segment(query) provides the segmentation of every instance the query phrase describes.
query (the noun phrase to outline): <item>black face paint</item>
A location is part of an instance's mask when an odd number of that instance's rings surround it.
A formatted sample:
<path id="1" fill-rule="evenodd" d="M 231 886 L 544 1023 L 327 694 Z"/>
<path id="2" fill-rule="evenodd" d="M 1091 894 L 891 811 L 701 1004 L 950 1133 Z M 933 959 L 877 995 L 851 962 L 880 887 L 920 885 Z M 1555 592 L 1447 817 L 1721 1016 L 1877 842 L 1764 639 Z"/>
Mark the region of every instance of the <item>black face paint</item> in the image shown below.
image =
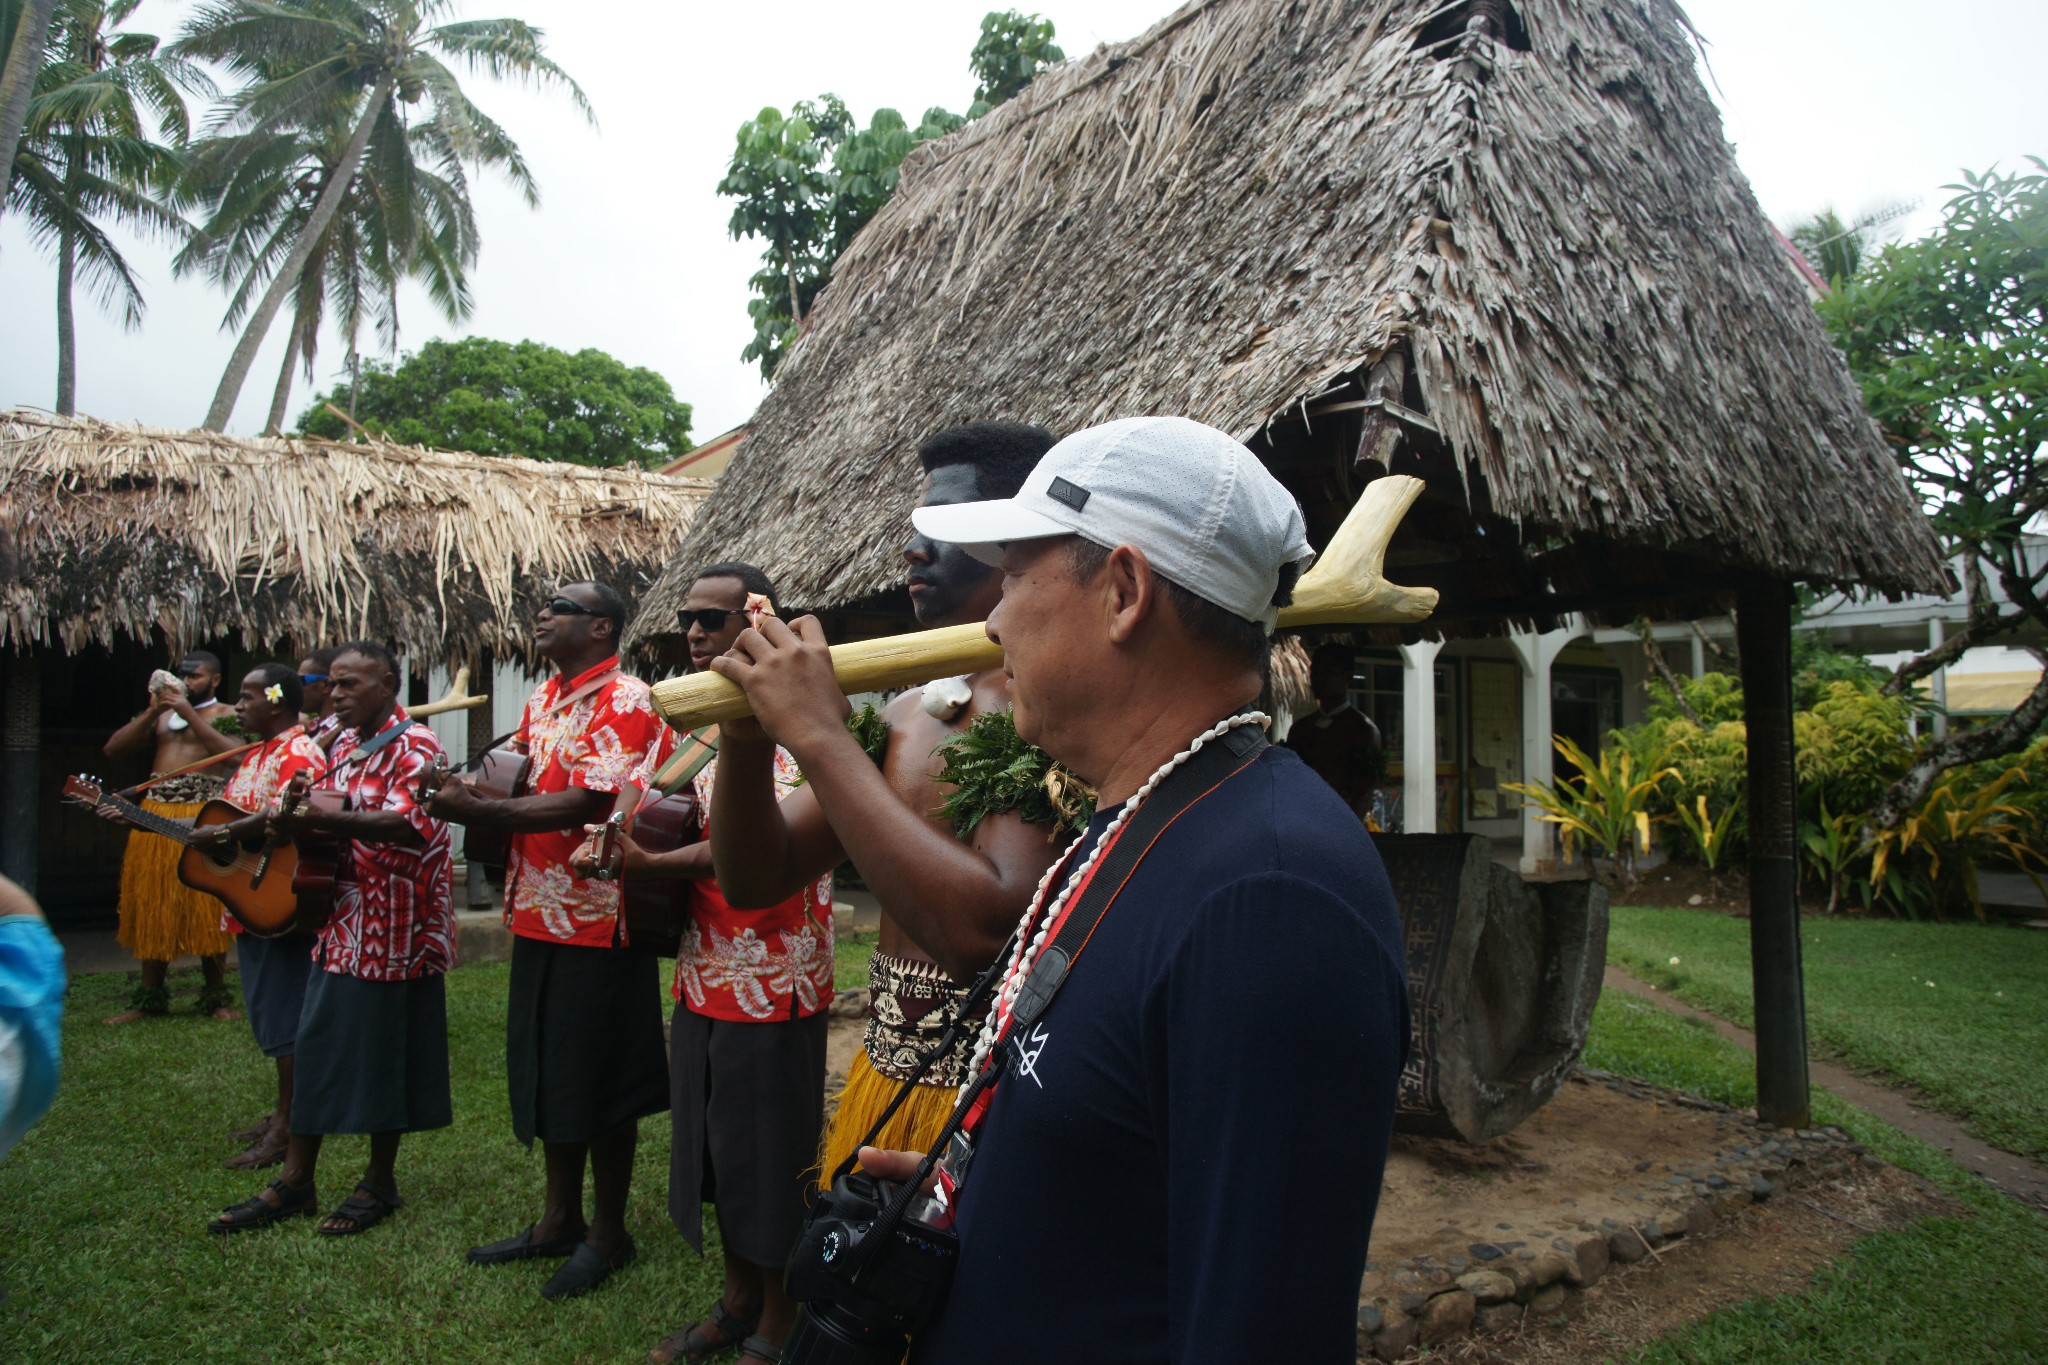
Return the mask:
<path id="1" fill-rule="evenodd" d="M 216 685 L 203 681 L 194 681 L 195 674 L 204 679 L 208 674 L 208 666 L 196 659 L 188 658 L 180 662 L 178 671 L 185 685 L 189 700 L 197 706 L 211 702 L 215 698 Z"/>
<path id="2" fill-rule="evenodd" d="M 957 545 L 936 541 L 914 531 L 902 552 L 908 567 L 907 579 L 916 616 L 921 624 L 931 625 L 949 622 L 995 571 L 972 557 Z M 972 465 L 948 465 L 928 473 L 921 506 L 937 506 L 982 501 L 977 471 Z"/>

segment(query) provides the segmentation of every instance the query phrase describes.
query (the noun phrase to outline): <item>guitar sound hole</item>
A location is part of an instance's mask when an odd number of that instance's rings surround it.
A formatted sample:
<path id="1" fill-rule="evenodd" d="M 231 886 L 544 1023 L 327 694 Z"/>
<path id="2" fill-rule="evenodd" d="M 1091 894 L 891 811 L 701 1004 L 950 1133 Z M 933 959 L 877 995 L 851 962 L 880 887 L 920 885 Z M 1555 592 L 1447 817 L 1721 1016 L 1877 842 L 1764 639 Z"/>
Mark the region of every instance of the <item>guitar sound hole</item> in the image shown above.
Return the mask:
<path id="1" fill-rule="evenodd" d="M 231 846 L 226 848 L 210 847 L 203 850 L 208 860 L 216 867 L 224 870 L 232 866 L 237 855 L 237 850 Z"/>

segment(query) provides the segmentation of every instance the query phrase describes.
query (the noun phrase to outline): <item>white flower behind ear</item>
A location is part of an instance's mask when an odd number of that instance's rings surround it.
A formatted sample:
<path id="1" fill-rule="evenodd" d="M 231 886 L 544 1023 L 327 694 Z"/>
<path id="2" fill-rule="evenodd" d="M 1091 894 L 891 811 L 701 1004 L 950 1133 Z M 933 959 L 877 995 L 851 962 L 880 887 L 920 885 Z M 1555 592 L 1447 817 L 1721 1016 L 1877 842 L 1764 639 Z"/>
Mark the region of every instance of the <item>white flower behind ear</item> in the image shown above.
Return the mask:
<path id="1" fill-rule="evenodd" d="M 281 684 L 274 683 L 265 688 L 264 695 L 272 704 L 282 704 L 284 696 Z"/>

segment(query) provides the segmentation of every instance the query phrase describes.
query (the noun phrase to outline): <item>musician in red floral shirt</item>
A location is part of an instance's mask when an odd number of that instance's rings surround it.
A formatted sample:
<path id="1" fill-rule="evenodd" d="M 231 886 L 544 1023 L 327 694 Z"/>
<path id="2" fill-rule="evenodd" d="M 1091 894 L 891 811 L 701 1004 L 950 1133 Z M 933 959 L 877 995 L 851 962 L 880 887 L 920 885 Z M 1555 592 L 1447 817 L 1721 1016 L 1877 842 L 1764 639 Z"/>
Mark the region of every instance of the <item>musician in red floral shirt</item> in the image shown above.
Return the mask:
<path id="1" fill-rule="evenodd" d="M 737 1346 L 741 1362 L 775 1360 L 795 1313 L 781 1279 L 805 1212 L 806 1170 L 815 1166 L 822 1126 L 828 1016 L 834 993 L 832 897 L 830 872 L 781 903 L 755 910 L 732 907 L 712 879 L 708 823 L 704 841 L 664 854 L 650 854 L 624 835 L 618 840 L 626 879 L 690 878 L 691 917 L 677 959 L 670 1043 L 671 1145 L 669 1212 L 678 1232 L 701 1251 L 703 1203 L 714 1203 L 724 1257 L 724 1291 L 704 1319 L 667 1337 L 649 1354 L 649 1361 L 698 1360 Z M 775 612 L 773 586 L 759 567 L 730 561 L 701 569 L 681 611 L 693 670 L 702 671 L 747 629 Z M 786 752 L 776 750 L 773 781 L 778 800 L 800 788 L 803 778 Z M 694 777 L 700 811 L 709 812 L 718 765 L 715 759 Z"/>
<path id="2" fill-rule="evenodd" d="M 294 1079 L 296 1035 L 304 1000 L 314 942 L 312 933 L 293 933 L 272 937 L 243 933 L 241 924 L 223 911 L 221 928 L 237 938 L 237 968 L 246 1010 L 259 1049 L 276 1064 L 278 1104 L 262 1121 L 234 1135 L 249 1144 L 246 1150 L 225 1162 L 227 1169 L 258 1169 L 282 1162 L 288 1143 Z M 259 844 L 286 785 L 301 772 L 317 774 L 327 763 L 327 754 L 298 721 L 304 698 L 299 671 L 270 662 L 249 670 L 242 682 L 234 709 L 243 729 L 263 742 L 244 756 L 226 785 L 222 799 L 251 815 L 216 829 L 215 837 Z"/>
<path id="3" fill-rule="evenodd" d="M 343 725 L 315 790 L 346 793 L 349 809 L 335 813 L 301 809 L 271 816 L 271 829 L 297 840 L 321 834 L 341 839 L 332 915 L 318 934 L 298 1037 L 291 1133 L 282 1175 L 260 1194 L 231 1207 L 208 1225 L 211 1232 L 239 1232 L 316 1210 L 315 1171 L 325 1135 L 368 1134 L 370 1160 L 354 1191 L 319 1227 L 325 1235 L 362 1233 L 400 1206 L 394 1165 L 402 1134 L 448 1126 L 452 1119 L 443 974 L 455 965 L 451 843 L 447 825 L 418 803 L 419 784 L 445 757 L 430 728 L 412 721 L 398 701 L 399 669 L 394 655 L 380 643 L 364 641 L 344 646 L 329 670 L 335 712 Z"/>
<path id="4" fill-rule="evenodd" d="M 580 876 L 569 864 L 586 824 L 606 818 L 624 787 L 671 751 L 675 735 L 657 718 L 646 683 L 622 674 L 616 647 L 628 613 L 621 597 L 605 584 L 565 585 L 536 615 L 536 650 L 558 670 L 528 701 L 516 739 L 529 757 L 528 795 L 487 799 L 466 778 L 450 782 L 436 799 L 434 810 L 460 822 L 512 830 L 504 900 L 513 946 L 507 1017 L 507 1070 L 514 1135 L 524 1144 L 542 1141 L 546 1166 L 546 1197 L 539 1219 L 517 1235 L 471 1249 L 470 1262 L 489 1265 L 543 1257 L 568 1257 L 541 1290 L 551 1300 L 592 1290 L 637 1254 L 624 1221 L 640 1118 L 669 1108 L 668 1077 L 662 1037 L 657 958 L 627 943 L 619 881 Z M 585 1220 L 583 1194 L 586 1161 L 594 1190 L 592 1215 Z"/>

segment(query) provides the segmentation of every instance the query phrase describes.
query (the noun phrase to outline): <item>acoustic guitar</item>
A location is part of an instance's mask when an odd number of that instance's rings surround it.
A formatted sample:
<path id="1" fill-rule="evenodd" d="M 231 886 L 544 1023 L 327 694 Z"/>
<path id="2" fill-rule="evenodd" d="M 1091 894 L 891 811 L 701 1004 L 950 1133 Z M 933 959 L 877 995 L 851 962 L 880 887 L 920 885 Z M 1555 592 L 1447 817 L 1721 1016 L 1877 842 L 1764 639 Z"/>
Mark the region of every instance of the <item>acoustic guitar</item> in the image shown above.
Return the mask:
<path id="1" fill-rule="evenodd" d="M 138 804 L 106 792 L 98 778 L 78 775 L 65 780 L 62 797 L 91 810 L 111 810 L 142 831 L 184 844 L 177 871 L 182 884 L 218 899 L 247 931 L 264 938 L 317 930 L 331 913 L 331 895 L 323 894 L 323 886 L 331 886 L 334 864 L 331 853 L 324 858 L 315 840 L 310 851 L 285 841 L 268 840 L 253 848 L 204 836 L 206 831 L 252 814 L 220 799 L 207 802 L 190 824 L 148 811 Z M 319 793 L 310 798 L 317 809 L 345 808 L 346 797 L 340 793 Z"/>
<path id="2" fill-rule="evenodd" d="M 299 859 L 293 878 L 293 891 L 300 911 L 293 931 L 311 932 L 323 926 L 331 915 L 335 897 L 334 887 L 345 841 L 337 836 L 316 830 L 303 830 L 293 842 Z M 292 814 L 302 805 L 317 813 L 344 813 L 350 809 L 349 796 L 338 790 L 311 791 L 312 774 L 301 770 L 289 780 L 280 800 L 279 813 Z"/>

